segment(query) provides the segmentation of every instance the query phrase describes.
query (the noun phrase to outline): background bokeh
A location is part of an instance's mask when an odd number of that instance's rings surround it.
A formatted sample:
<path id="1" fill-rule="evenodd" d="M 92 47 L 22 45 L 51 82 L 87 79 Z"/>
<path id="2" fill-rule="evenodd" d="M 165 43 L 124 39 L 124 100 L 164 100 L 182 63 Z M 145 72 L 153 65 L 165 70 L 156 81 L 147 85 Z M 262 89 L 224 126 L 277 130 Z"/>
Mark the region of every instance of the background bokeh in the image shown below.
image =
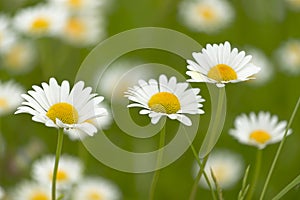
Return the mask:
<path id="1" fill-rule="evenodd" d="M 177 0 L 114 0 L 108 2 L 102 10 L 106 24 L 102 26 L 106 33 L 106 38 L 129 29 L 151 26 L 168 28 L 184 33 L 197 41 L 204 46 L 208 43 L 220 43 L 229 40 L 233 46 L 243 50 L 248 46 L 257 48 L 264 52 L 272 64 L 274 74 L 268 82 L 258 85 L 248 83 L 230 84 L 226 86 L 227 104 L 227 115 L 223 133 L 215 148 L 225 148 L 242 155 L 246 166 L 250 164 L 253 169 L 257 148 L 240 144 L 228 134 L 228 130 L 232 128 L 235 117 L 240 114 L 263 110 L 278 115 L 280 120 L 288 120 L 299 96 L 300 75 L 286 73 L 280 69 L 276 51 L 282 43 L 290 39 L 300 39 L 300 12 L 290 8 L 284 0 L 233 0 L 229 1 L 234 9 L 235 15 L 233 22 L 223 29 L 215 33 L 210 34 L 192 31 L 179 21 L 178 8 L 181 1 Z M 5 151 L 0 160 L 0 185 L 8 191 L 21 181 L 30 177 L 30 166 L 35 159 L 55 152 L 57 135 L 56 130 L 32 121 L 30 115 L 16 115 L 10 114 L 0 117 L 0 130 L 5 142 Z M 48 81 L 50 77 L 55 77 L 60 81 L 66 79 L 73 82 L 81 63 L 96 44 L 88 47 L 79 47 L 66 43 L 60 39 L 48 37 L 30 38 L 35 44 L 37 52 L 37 57 L 32 70 L 26 73 L 16 74 L 9 71 L 0 66 L 0 80 L 7 81 L 12 79 L 21 84 L 27 91 L 34 84 L 38 85 L 44 81 Z M 65 136 L 63 153 L 69 154 L 80 157 L 85 162 L 85 174 L 101 176 L 113 181 L 120 189 L 124 200 L 146 199 L 150 185 L 153 173 L 135 174 L 120 172 L 107 167 L 92 157 L 78 141 L 72 141 Z M 193 182 L 192 167 L 194 163 L 193 153 L 189 149 L 181 158 L 161 171 L 156 192 L 156 199 L 187 199 L 191 190 Z M 281 154 L 265 198 L 269 199 L 276 194 L 295 177 L 300 173 L 299 145 L 300 137 L 300 113 L 298 113 L 292 126 L 293 134 L 287 138 L 285 145 Z M 184 75 L 186 70 L 186 61 L 170 53 L 158 50 L 145 49 L 128 53 L 121 58 L 138 60 L 143 63 L 161 63 L 172 67 Z M 201 95 L 207 100 L 204 104 L 205 115 L 201 116 L 198 134 L 194 141 L 194 146 L 199 149 L 207 129 L 210 119 L 210 101 L 208 91 L 205 84 L 193 84 L 192 87 L 201 87 Z M 124 135 L 114 122 L 105 132 L 113 142 L 126 149 L 134 149 L 134 145 L 140 141 Z M 25 0 L 0 0 L 0 12 L 12 17 L 22 8 L 35 5 L 41 1 Z M 277 148 L 278 144 L 268 146 L 263 152 L 262 169 L 255 195 L 259 195 Z M 224 199 L 235 199 L 241 186 L 241 180 L 234 188 L 224 191 Z M 167 122 L 167 141 L 172 139 L 172 131 L 176 130 L 177 122 Z M 297 199 L 300 195 L 299 187 L 295 187 L 282 199 Z M 145 116 L 136 115 L 138 109 L 133 109 L 132 113 L 138 123 L 147 124 L 150 120 Z M 198 199 L 211 199 L 210 191 L 199 188 Z M 154 143 L 158 138 L 154 137 L 150 142 Z"/>

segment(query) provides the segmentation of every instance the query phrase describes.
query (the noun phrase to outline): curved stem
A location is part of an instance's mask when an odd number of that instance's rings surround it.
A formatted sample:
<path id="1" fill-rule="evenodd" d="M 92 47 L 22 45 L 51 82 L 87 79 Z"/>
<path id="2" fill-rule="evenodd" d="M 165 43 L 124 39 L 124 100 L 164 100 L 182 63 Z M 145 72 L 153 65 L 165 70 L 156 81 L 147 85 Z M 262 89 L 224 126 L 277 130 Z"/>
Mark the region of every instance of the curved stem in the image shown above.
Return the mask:
<path id="1" fill-rule="evenodd" d="M 167 125 L 164 125 L 160 133 L 159 149 L 157 159 L 157 168 L 160 168 L 160 166 L 162 159 L 163 155 L 162 148 L 164 146 L 165 142 L 165 126 Z M 153 200 L 154 198 L 155 189 L 157 184 L 160 172 L 160 169 L 157 169 L 154 174 L 151 185 L 149 196 L 149 200 Z"/>
<path id="2" fill-rule="evenodd" d="M 63 143 L 63 129 L 58 129 L 58 136 L 56 152 L 55 162 L 54 167 L 52 179 L 52 200 L 56 200 L 56 180 L 58 167 L 61 151 Z"/>
<path id="3" fill-rule="evenodd" d="M 293 121 L 300 104 L 300 96 L 299 98 L 294 109 L 292 114 L 290 118 L 287 126 L 282 140 L 281 141 L 277 151 L 274 159 L 272 163 L 271 167 L 267 176 L 266 182 L 265 183 L 261 194 L 259 199 L 262 200 L 263 200 L 264 196 L 266 191 L 271 177 L 278 159 L 279 155 L 280 154 L 284 143 L 286 139 L 287 134 Z"/>
<path id="4" fill-rule="evenodd" d="M 249 192 L 247 196 L 247 200 L 251 200 L 253 196 L 256 186 L 257 182 L 260 172 L 261 168 L 262 154 L 262 150 L 260 149 L 258 149 L 257 152 L 255 166 L 255 170 L 253 175 L 252 182 L 250 186 Z"/>

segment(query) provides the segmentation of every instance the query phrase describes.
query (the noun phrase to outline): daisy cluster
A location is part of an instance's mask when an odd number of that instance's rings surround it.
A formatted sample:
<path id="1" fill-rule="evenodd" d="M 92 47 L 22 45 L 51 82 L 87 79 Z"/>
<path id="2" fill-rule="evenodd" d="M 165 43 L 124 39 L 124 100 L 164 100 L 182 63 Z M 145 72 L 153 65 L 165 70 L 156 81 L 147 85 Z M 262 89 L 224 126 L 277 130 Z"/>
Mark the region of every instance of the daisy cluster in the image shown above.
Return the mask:
<path id="1" fill-rule="evenodd" d="M 57 186 L 58 195 L 63 195 L 63 199 L 68 200 L 100 200 L 104 199 L 109 200 L 116 200 L 121 199 L 121 194 L 117 186 L 112 182 L 104 178 L 96 176 L 88 176 L 84 175 L 84 164 L 76 157 L 68 155 L 62 155 L 59 165 L 57 176 Z M 31 200 L 36 199 L 51 200 L 51 186 L 55 156 L 49 155 L 41 158 L 33 163 L 31 173 L 32 180 L 23 181 L 16 186 L 8 195 L 9 199 L 16 200 Z M 0 195 L 1 197 L 1 190 Z"/>
<path id="2" fill-rule="evenodd" d="M 89 47 L 95 45 L 104 38 L 105 34 L 104 6 L 105 0 L 48 0 L 47 1 L 33 6 L 23 8 L 17 12 L 11 17 L 4 13 L 0 13 L 0 54 L 3 67 L 13 73 L 23 73 L 31 71 L 37 59 L 38 55 L 37 39 L 45 38 L 58 39 L 67 45 L 71 45 L 77 48 Z"/>

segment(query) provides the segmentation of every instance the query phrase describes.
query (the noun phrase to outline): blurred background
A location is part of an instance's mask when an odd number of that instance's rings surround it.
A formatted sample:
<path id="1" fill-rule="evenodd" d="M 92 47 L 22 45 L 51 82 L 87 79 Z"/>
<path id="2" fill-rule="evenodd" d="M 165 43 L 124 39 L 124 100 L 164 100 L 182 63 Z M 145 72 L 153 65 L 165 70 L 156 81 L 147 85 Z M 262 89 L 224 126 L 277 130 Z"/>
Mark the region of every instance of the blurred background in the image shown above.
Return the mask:
<path id="1" fill-rule="evenodd" d="M 86 1 L 86 8 L 74 7 L 67 8 L 58 0 L 39 1 L 27 0 L 0 0 L 0 79 L 2 84 L 12 80 L 22 86 L 25 92 L 35 85 L 48 81 L 50 77 L 54 77 L 60 82 L 65 79 L 73 83 L 77 72 L 83 60 L 98 43 L 120 32 L 139 27 L 164 27 L 184 33 L 204 46 L 208 43 L 222 43 L 227 40 L 235 47 L 253 55 L 254 61 L 263 69 L 257 80 L 236 84 L 226 85 L 227 107 L 227 115 L 224 129 L 215 149 L 226 149 L 241 157 L 243 170 L 251 164 L 250 177 L 252 177 L 257 148 L 241 144 L 227 133 L 233 126 L 234 119 L 241 113 L 268 111 L 278 116 L 280 120 L 288 120 L 299 96 L 300 76 L 300 2 L 296 0 L 246 0 L 208 1 L 203 12 L 200 4 L 206 1 L 187 0 L 112 0 Z M 21 180 L 31 180 L 31 166 L 34 161 L 44 156 L 55 152 L 57 136 L 55 129 L 47 128 L 42 124 L 33 122 L 29 115 L 13 115 L 14 110 L 8 113 L 0 113 L 0 185 L 8 195 Z M 65 136 L 63 153 L 78 157 L 83 161 L 85 168 L 85 175 L 103 177 L 113 182 L 120 191 L 123 200 L 147 199 L 153 173 L 137 174 L 120 172 L 104 165 L 90 155 L 79 141 L 73 141 Z M 195 159 L 189 149 L 175 162 L 161 171 L 154 199 L 188 199 L 193 184 Z M 105 96 L 108 108 L 111 89 L 120 75 L 129 70 L 131 66 L 146 63 L 160 63 L 170 66 L 186 77 L 186 61 L 173 54 L 158 50 L 148 49 L 128 53 L 114 63 L 107 79 L 99 87 L 99 93 Z M 292 125 L 293 134 L 288 137 L 273 175 L 265 198 L 269 200 L 300 173 L 299 145 L 300 137 L 300 113 L 298 113 Z M 59 16 L 56 26 L 46 31 L 32 30 L 31 19 L 40 7 L 55 4 L 54 10 L 47 11 L 54 21 Z M 192 87 L 201 87 L 201 94 L 206 100 L 204 107 L 206 114 L 201 116 L 198 133 L 193 143 L 198 150 L 207 131 L 210 118 L 210 102 L 208 90 L 205 84 L 197 84 L 191 83 Z M 104 128 L 109 138 L 120 147 L 131 150 L 139 140 L 126 136 L 112 120 Z M 263 151 L 262 167 L 254 197 L 257 199 L 279 144 L 268 145 Z M 235 199 L 241 187 L 241 177 L 234 185 L 222 191 L 225 199 Z M 131 87 L 140 78 L 158 78 L 156 75 L 152 77 L 150 71 L 135 76 L 125 84 Z M 167 121 L 167 142 L 171 140 L 179 123 Z M 211 199 L 210 191 L 199 185 L 196 199 Z M 145 116 L 138 116 L 138 109 L 132 109 L 132 115 L 139 124 L 148 124 L 150 120 Z M 295 187 L 282 199 L 298 199 L 300 195 L 299 187 Z M 155 137 L 148 141 L 154 143 L 159 139 Z"/>

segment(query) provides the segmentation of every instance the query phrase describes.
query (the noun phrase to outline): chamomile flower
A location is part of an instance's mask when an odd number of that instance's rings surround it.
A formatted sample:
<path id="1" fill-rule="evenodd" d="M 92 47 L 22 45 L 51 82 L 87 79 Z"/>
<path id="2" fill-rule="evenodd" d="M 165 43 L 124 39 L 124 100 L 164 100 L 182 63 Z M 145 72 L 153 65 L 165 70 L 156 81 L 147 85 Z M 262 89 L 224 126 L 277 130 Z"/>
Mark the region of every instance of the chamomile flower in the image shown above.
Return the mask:
<path id="1" fill-rule="evenodd" d="M 103 4 L 106 0 L 48 0 L 49 2 L 55 4 L 53 5 L 61 6 L 72 12 L 89 12 L 94 9 L 96 9 Z"/>
<path id="2" fill-rule="evenodd" d="M 73 200 L 105 200 L 116 200 L 121 199 L 121 196 L 119 191 L 117 187 L 111 182 L 102 178 L 86 178 L 82 180 L 81 180 L 80 184 L 78 184 L 73 193 Z"/>
<path id="3" fill-rule="evenodd" d="M 244 166 L 242 158 L 239 155 L 227 150 L 219 150 L 221 149 L 213 151 L 208 159 L 204 169 L 206 173 L 211 184 L 214 185 L 214 182 L 212 177 L 211 170 L 212 169 L 214 177 L 216 178 L 217 182 L 222 189 L 228 189 L 234 186 L 240 179 L 241 178 Z M 209 189 L 209 188 L 206 181 L 205 181 L 204 177 L 201 177 L 199 184 L 201 186 L 207 189 Z M 199 166 L 196 162 L 194 165 L 194 174 L 195 176 L 198 172 L 199 170 Z"/>
<path id="4" fill-rule="evenodd" d="M 2 116 L 8 114 L 13 111 L 20 105 L 21 105 L 22 100 L 21 95 L 24 92 L 23 87 L 13 81 L 3 82 L 0 81 L 0 116 Z"/>
<path id="5" fill-rule="evenodd" d="M 200 32 L 213 33 L 218 31 L 224 28 L 233 21 L 234 17 L 234 11 L 229 3 L 225 0 L 185 0 L 180 4 L 179 11 L 180 16 L 183 23 L 189 28 L 194 31 Z"/>
<path id="6" fill-rule="evenodd" d="M 50 194 L 51 188 L 47 186 L 41 185 L 35 182 L 24 182 L 17 186 L 17 187 L 11 195 L 13 200 L 51 200 L 51 196 Z"/>
<path id="7" fill-rule="evenodd" d="M 41 4 L 43 5 L 38 5 L 34 7 L 29 7 L 22 10 L 18 12 L 14 18 L 14 25 L 17 30 L 24 34 L 37 37 L 44 36 L 51 36 L 56 35 L 63 25 L 66 17 L 66 13 L 62 8 Z"/>
<path id="8" fill-rule="evenodd" d="M 297 11 L 299 11 L 300 9 L 300 0 L 285 0 L 289 7 L 294 10 Z"/>
<path id="9" fill-rule="evenodd" d="M 15 41 L 10 47 L 5 50 L 2 55 L 3 67 L 7 69 L 10 72 L 18 74 L 23 73 L 25 73 L 29 71 L 33 68 L 34 64 L 33 64 L 36 58 L 36 54 L 35 47 L 30 41 L 20 40 Z"/>
<path id="10" fill-rule="evenodd" d="M 279 62 L 280 66 L 281 69 L 287 73 L 291 75 L 299 75 L 300 73 L 300 40 L 298 39 L 290 39 L 282 44 L 278 49 L 276 52 L 276 56 Z"/>
<path id="11" fill-rule="evenodd" d="M 246 55 L 244 51 L 238 52 L 237 47 L 231 50 L 231 46 L 229 42 L 225 42 L 224 44 L 212 44 L 207 44 L 206 48 L 203 48 L 201 52 L 195 53 L 194 51 L 193 56 L 196 62 L 191 60 L 187 60 L 188 65 L 187 67 L 189 71 L 186 72 L 187 75 L 191 76 L 190 82 L 201 82 L 214 83 L 218 87 L 224 87 L 226 83 L 234 83 L 248 80 L 253 78 L 253 76 L 260 71 L 260 68 L 255 65 L 251 62 L 252 56 L 250 55 Z"/>
<path id="12" fill-rule="evenodd" d="M 57 180 L 56 178 L 58 189 L 66 189 L 70 187 L 81 179 L 83 171 L 83 166 L 82 162 L 78 159 L 74 157 L 66 155 L 62 155 L 59 163 L 57 175 Z M 53 168 L 55 160 L 55 156 L 46 156 L 38 160 L 33 164 L 32 171 L 32 176 L 34 180 L 43 185 L 50 187 L 52 182 L 53 172 Z"/>
<path id="13" fill-rule="evenodd" d="M 261 111 L 257 115 L 253 112 L 251 112 L 248 117 L 246 114 L 242 114 L 236 118 L 234 124 L 235 128 L 230 130 L 228 133 L 234 137 L 241 143 L 258 147 L 260 149 L 264 148 L 269 144 L 275 143 L 281 141 L 284 135 L 286 129 L 287 123 L 286 121 L 278 121 L 278 117 L 275 115 L 272 116 L 269 112 L 265 112 Z M 289 135 L 293 132 L 289 129 L 287 135 Z"/>
<path id="14" fill-rule="evenodd" d="M 158 83 L 155 79 L 151 79 L 147 82 L 143 80 L 139 80 L 139 85 L 131 88 L 124 94 L 130 100 L 134 102 L 128 105 L 128 107 L 139 107 L 144 108 L 138 113 L 143 114 L 147 114 L 151 119 L 152 124 L 156 124 L 162 116 L 166 116 L 174 121 L 176 119 L 185 125 L 189 126 L 193 125 L 191 121 L 185 114 L 203 114 L 202 106 L 201 102 L 204 102 L 204 99 L 198 95 L 200 91 L 198 88 L 188 89 L 188 83 L 177 83 L 176 77 L 171 77 L 168 81 L 168 78 L 164 75 L 160 75 Z"/>
<path id="15" fill-rule="evenodd" d="M 10 47 L 11 44 L 15 42 L 16 38 L 17 38 L 15 34 L 10 28 L 10 23 L 9 19 L 5 16 L 4 15 L 0 15 L 0 52 L 4 51 L 5 50 Z"/>
<path id="16" fill-rule="evenodd" d="M 79 46 L 85 46 L 94 45 L 98 43 L 104 36 L 105 35 L 103 26 L 104 26 L 103 18 L 97 15 L 90 15 L 84 14 L 86 15 L 80 15 L 72 16 L 68 17 L 65 23 L 60 32 L 60 37 L 67 42 L 74 45 Z"/>
<path id="17" fill-rule="evenodd" d="M 15 114 L 26 113 L 33 115 L 32 120 L 38 122 L 43 123 L 49 127 L 64 128 L 65 132 L 71 129 L 77 129 L 92 137 L 97 131 L 96 126 L 88 122 L 89 120 L 106 115 L 107 114 L 107 110 L 98 106 L 104 98 L 92 92 L 92 88 L 88 87 L 84 88 L 84 82 L 80 81 L 75 84 L 70 92 L 70 86 L 68 81 L 63 81 L 60 87 L 55 78 L 50 78 L 49 84 L 43 82 L 41 87 L 35 85 L 31 87 L 34 89 L 27 92 L 29 93 L 21 95 L 25 100 L 15 113 Z"/>

